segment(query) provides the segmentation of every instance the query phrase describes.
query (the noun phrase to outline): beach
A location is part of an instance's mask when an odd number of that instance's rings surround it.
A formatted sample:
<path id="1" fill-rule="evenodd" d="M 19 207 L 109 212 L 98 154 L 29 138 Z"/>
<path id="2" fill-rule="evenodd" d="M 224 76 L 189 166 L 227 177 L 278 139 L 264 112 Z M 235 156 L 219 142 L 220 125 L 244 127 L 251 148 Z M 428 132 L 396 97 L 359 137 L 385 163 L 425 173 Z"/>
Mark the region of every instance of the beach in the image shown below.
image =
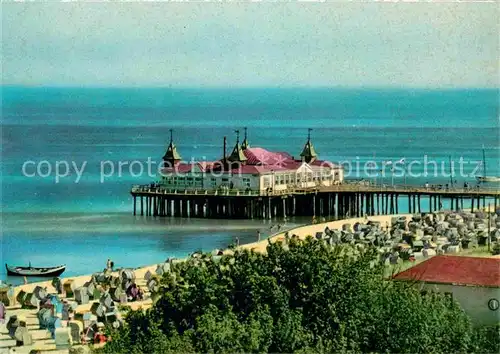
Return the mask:
<path id="1" fill-rule="evenodd" d="M 133 268 L 139 282 L 143 284 L 146 273 L 168 258 L 184 259 L 194 252 L 228 248 L 238 236 L 242 248 L 264 253 L 268 243 L 284 239 L 283 232 L 270 236 L 269 227 L 284 220 L 203 220 L 191 218 L 161 218 L 132 216 L 131 185 L 152 183 L 158 179 L 157 174 L 141 173 L 129 168 L 118 170 L 119 162 L 136 161 L 144 167 L 147 161 L 160 162 L 165 152 L 169 129 L 174 129 L 176 146 L 184 161 L 212 161 L 221 158 L 224 135 L 232 147 L 234 130 L 247 126 L 250 145 L 299 156 L 309 128 L 313 129 L 311 138 L 320 158 L 345 165 L 346 179 L 369 181 L 378 185 L 407 184 L 418 186 L 453 183 L 449 176 L 426 169 L 422 162 L 427 158 L 433 160 L 448 173 L 450 156 L 455 162 L 462 158 L 466 161 L 465 177 L 455 177 L 458 186 L 477 183 L 472 173 L 482 158 L 482 145 L 487 146 L 486 161 L 491 175 L 499 174 L 496 120 L 497 90 L 456 90 L 286 89 L 112 89 L 9 87 L 4 89 L 2 164 L 2 263 L 45 267 L 67 264 L 64 281 L 72 280 L 75 288 L 89 280 L 92 273 L 101 271 L 110 257 L 118 268 Z M 398 161 L 402 159 L 419 162 L 412 177 L 393 176 L 390 172 L 374 177 L 362 169 L 366 162 Z M 364 217 L 305 226 L 289 231 L 301 238 L 329 229 L 339 228 L 345 223 L 365 222 Z M 46 281 L 21 285 L 22 278 L 8 278 L 3 270 L 0 280 L 16 285 L 15 291 L 31 292 L 37 285 L 46 286 L 49 292 L 56 290 Z M 58 179 L 54 172 L 57 161 L 65 161 L 81 170 L 81 175 L 73 168 L 67 176 Z M 36 166 L 41 163 L 53 169 L 42 176 L 36 173 Z M 310 219 L 290 219 L 288 227 L 310 223 Z M 397 211 L 402 214 L 410 212 L 404 197 Z M 391 216 L 375 216 L 367 219 L 390 223 Z M 134 308 L 151 306 L 151 301 L 128 303 Z M 34 163 L 25 174 L 22 167 L 27 160 Z M 77 313 L 86 312 L 90 308 L 87 304 L 78 306 Z M 256 242 L 257 230 L 262 233 L 262 241 Z M 450 209 L 449 201 L 443 200 L 443 209 Z M 103 176 L 103 162 L 108 168 Z"/>
<path id="2" fill-rule="evenodd" d="M 257 241 L 243 244 L 236 248 L 239 250 L 248 250 L 261 253 L 266 253 L 267 244 L 285 240 L 285 233 L 292 234 L 300 239 L 304 239 L 309 236 L 314 237 L 317 232 L 324 232 L 325 228 L 334 229 L 341 229 L 342 225 L 346 224 L 365 223 L 369 221 L 375 221 L 380 223 L 382 227 L 391 226 L 391 220 L 395 217 L 404 217 L 408 220 L 412 219 L 413 214 L 398 214 L 396 215 L 389 215 L 371 216 L 338 220 L 297 226 L 298 227 L 286 228 L 279 232 L 272 234 L 269 238 L 265 238 L 260 241 Z M 20 290 L 31 293 L 36 286 L 47 286 L 50 291 L 55 291 L 49 281 L 44 281 L 20 285 L 15 287 L 17 294 Z M 145 274 L 149 271 L 153 273 L 159 263 L 133 268 L 137 279 L 143 279 Z M 72 277 L 64 277 L 62 281 L 71 280 L 75 283 L 75 288 L 82 285 L 91 279 L 91 274 Z M 227 249 L 223 253 L 234 252 Z M 491 207 L 490 212 L 495 211 Z M 98 268 L 96 272 L 100 271 Z"/>
<path id="3" fill-rule="evenodd" d="M 237 249 L 244 250 L 250 250 L 256 252 L 264 253 L 269 242 L 275 242 L 284 240 L 285 232 L 297 235 L 300 239 L 304 239 L 308 236 L 314 236 L 316 232 L 323 232 L 326 227 L 333 229 L 340 229 L 343 224 L 349 223 L 353 225 L 358 222 L 363 223 L 369 221 L 378 221 L 383 225 L 388 224 L 389 226 L 394 215 L 385 215 L 383 216 L 371 216 L 366 218 L 354 218 L 327 222 L 301 226 L 294 228 L 286 229 L 260 241 L 240 245 Z M 19 291 L 32 292 L 36 286 L 48 287 L 49 292 L 56 292 L 50 281 L 44 281 L 20 285 L 15 287 L 16 295 Z M 90 280 L 92 274 L 62 278 L 63 282 L 69 280 L 73 281 L 75 288 L 81 286 L 86 282 Z M 145 274 L 149 271 L 154 272 L 159 263 L 135 268 L 134 270 L 137 279 L 143 279 Z M 411 217 L 411 214 L 399 214 L 402 216 Z M 223 252 L 232 252 L 230 249 Z M 96 272 L 100 271 L 98 268 Z"/>
<path id="4" fill-rule="evenodd" d="M 309 237 L 315 237 L 317 233 L 323 234 L 327 228 L 331 230 L 341 230 L 346 223 L 353 227 L 356 223 L 365 224 L 369 222 L 379 223 L 381 229 L 386 229 L 391 226 L 394 218 L 405 218 L 407 227 L 414 214 L 399 214 L 397 215 L 371 216 L 316 223 L 289 228 L 285 228 L 267 238 L 254 242 L 246 243 L 235 248 L 239 250 L 247 250 L 264 254 L 269 243 L 285 241 L 285 234 L 301 239 Z M 35 348 L 52 352 L 55 348 L 54 340 L 47 336 L 47 331 L 38 329 L 38 321 L 36 317 L 37 309 L 22 309 L 17 305 L 7 307 L 7 316 L 14 315 L 23 316 L 34 334 L 34 345 L 16 348 L 16 353 L 28 353 L 31 348 Z M 153 264 L 133 269 L 135 276 L 135 283 L 141 287 L 147 289 L 147 273 L 155 274 L 158 264 Z M 51 281 L 44 281 L 15 286 L 14 291 L 16 296 L 21 292 L 31 293 L 39 286 L 47 289 L 47 293 L 57 293 L 56 289 L 52 286 Z M 71 283 L 71 288 L 75 290 L 91 280 L 92 274 L 62 278 L 62 283 Z M 150 308 L 153 304 L 148 289 L 144 300 L 119 304 L 135 310 Z M 424 261 L 428 257 L 421 257 L 411 262 L 404 262 L 394 266 L 394 270 L 402 270 Z M 77 305 L 75 311 L 76 316 L 90 312 L 95 300 L 85 304 Z M 471 250 L 461 251 L 462 255 L 491 257 L 483 250 Z M 12 342 L 2 328 L 2 339 L 8 344 Z M 234 254 L 234 249 L 224 249 L 223 254 Z M 119 269 L 111 274 L 119 277 Z M 174 261 L 179 262 L 186 260 L 181 258 Z M 0 347 L 0 352 L 5 351 L 5 347 Z M 72 301 L 72 297 L 66 299 Z"/>
<path id="5" fill-rule="evenodd" d="M 176 146 L 184 161 L 211 161 L 222 158 L 223 137 L 228 136 L 228 147 L 234 143 L 234 129 L 248 128 L 248 138 L 251 146 L 286 152 L 298 157 L 307 136 L 307 129 L 312 128 L 312 140 L 320 158 L 338 163 L 346 162 L 346 179 L 365 179 L 378 184 L 405 183 L 405 177 L 391 177 L 391 172 L 371 178 L 363 169 L 363 164 L 372 160 L 380 164 L 384 161 L 405 159 L 423 162 L 425 156 L 448 172 L 449 156 L 456 162 L 462 157 L 468 163 L 464 172 L 469 175 L 482 159 L 482 144 L 486 146 L 486 161 L 490 175 L 499 174 L 497 121 L 494 115 L 498 96 L 496 90 L 448 90 L 292 89 L 121 89 L 5 87 L 3 91 L 2 160 L 2 241 L 1 263 L 46 267 L 67 264 L 65 276 L 79 276 L 104 268 L 106 259 L 112 258 L 118 267 L 136 267 L 159 262 L 168 257 L 184 258 L 196 250 L 208 251 L 232 244 L 237 231 L 241 244 L 253 242 L 257 229 L 263 231 L 281 220 L 249 221 L 133 217 L 131 185 L 151 183 L 159 178 L 155 172 L 150 177 L 146 164 L 149 159 L 158 164 L 165 152 L 170 128 L 174 129 Z M 423 163 L 413 169 L 416 175 L 406 180 L 409 185 L 449 184 L 451 179 L 430 169 L 426 175 Z M 57 161 L 64 161 L 84 169 L 79 180 L 75 169 L 57 181 L 54 169 Z M 140 162 L 145 172 L 128 168 L 118 169 L 119 162 Z M 115 169 L 111 176 L 103 178 L 101 164 L 106 163 Z M 456 177 L 459 187 L 466 181 L 475 186 L 475 177 Z M 0 280 L 17 285 L 14 278 L 8 280 L 3 267 L 0 271 Z M 399 213 L 409 212 L 407 202 L 404 197 L 399 206 Z M 44 163 L 43 177 L 36 173 L 36 165 Z M 23 163 L 33 160 L 33 164 L 23 174 Z M 443 210 L 450 207 L 448 200 L 443 200 Z M 93 106 L 99 101 L 99 110 Z"/>

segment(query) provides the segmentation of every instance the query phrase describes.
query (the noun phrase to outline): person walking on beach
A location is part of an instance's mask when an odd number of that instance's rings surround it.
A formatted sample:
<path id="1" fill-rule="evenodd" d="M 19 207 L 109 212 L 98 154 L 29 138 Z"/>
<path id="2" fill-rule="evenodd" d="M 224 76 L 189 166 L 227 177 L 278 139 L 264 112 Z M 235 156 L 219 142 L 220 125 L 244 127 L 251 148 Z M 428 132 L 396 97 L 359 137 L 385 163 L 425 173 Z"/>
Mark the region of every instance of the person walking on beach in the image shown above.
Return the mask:
<path id="1" fill-rule="evenodd" d="M 111 259 L 108 258 L 106 265 L 107 270 L 113 271 L 114 263 Z"/>
<path id="2" fill-rule="evenodd" d="M 4 304 L 1 300 L 0 302 L 0 324 L 1 324 L 5 323 L 6 313 L 6 309 Z"/>
<path id="3" fill-rule="evenodd" d="M 259 229 L 257 232 L 257 241 L 259 242 L 261 239 L 261 233 Z"/>

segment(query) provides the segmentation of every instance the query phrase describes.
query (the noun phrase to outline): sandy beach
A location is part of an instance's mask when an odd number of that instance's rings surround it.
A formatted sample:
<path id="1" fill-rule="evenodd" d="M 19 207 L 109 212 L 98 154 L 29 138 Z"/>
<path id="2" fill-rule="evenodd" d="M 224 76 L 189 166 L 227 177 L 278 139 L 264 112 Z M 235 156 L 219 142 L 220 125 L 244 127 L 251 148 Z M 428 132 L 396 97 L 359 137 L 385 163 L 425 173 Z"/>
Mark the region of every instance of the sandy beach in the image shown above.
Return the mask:
<path id="1" fill-rule="evenodd" d="M 309 236 L 313 236 L 318 232 L 324 232 L 325 228 L 334 229 L 341 229 L 344 224 L 366 223 L 368 221 L 375 221 L 380 222 L 382 228 L 391 225 L 391 219 L 396 216 L 405 216 L 409 221 L 413 215 L 409 214 L 375 216 L 346 219 L 300 226 L 290 229 L 286 229 L 258 242 L 249 243 L 240 246 L 236 249 L 245 250 L 243 249 L 264 253 L 269 243 L 280 241 L 285 239 L 285 232 L 295 235 L 301 239 L 304 239 Z M 29 319 L 30 331 L 36 332 L 33 345 L 28 347 L 20 347 L 16 348 L 16 353 L 29 353 L 28 349 L 33 348 L 50 351 L 55 350 L 55 344 L 54 340 L 47 336 L 48 331 L 38 329 L 37 309 L 21 309 L 20 306 L 16 305 L 7 307 L 7 316 L 16 314 Z M 51 279 L 46 281 L 31 283 L 18 286 L 14 288 L 15 295 L 22 291 L 30 293 L 38 286 L 46 287 L 48 293 L 58 293 L 51 283 Z M 157 264 L 136 268 L 134 270 L 137 285 L 147 289 L 145 276 L 148 271 L 155 273 Z M 71 287 L 75 289 L 83 285 L 91 279 L 91 274 L 81 276 L 62 278 L 63 284 L 68 281 L 72 281 Z M 141 308 L 146 309 L 152 307 L 152 299 L 147 295 L 144 301 L 129 302 L 121 305 L 130 307 L 132 309 L 136 310 Z M 75 311 L 79 315 L 90 311 L 92 304 L 96 301 L 92 301 L 86 304 L 78 305 Z M 9 353 L 5 351 L 5 346 L 0 346 L 0 353 Z M 2 341 L 14 341 L 11 339 L 2 337 Z M 224 253 L 228 254 L 234 251 L 225 249 Z M 469 252 L 463 252 L 463 255 L 473 255 Z M 5 329 L 2 329 L 2 336 L 5 336 Z M 118 276 L 118 270 L 112 274 Z M 178 259 L 179 263 L 185 259 Z M 423 260 L 421 259 L 414 263 L 415 264 Z M 490 256 L 487 253 L 482 256 Z M 412 266 L 410 263 L 406 266 Z"/>
<path id="2" fill-rule="evenodd" d="M 250 243 L 239 246 L 238 249 L 248 249 L 257 252 L 265 252 L 269 242 L 275 242 L 284 239 L 286 232 L 297 235 L 300 239 L 304 239 L 308 236 L 314 236 L 316 232 L 322 232 L 327 227 L 331 229 L 340 229 L 343 224 L 349 223 L 352 225 L 358 222 L 363 223 L 370 221 L 378 221 L 383 226 L 391 224 L 391 219 L 396 216 L 404 216 L 411 219 L 412 214 L 399 214 L 397 215 L 388 215 L 372 216 L 339 220 L 300 226 L 290 229 L 286 229 L 281 232 L 271 235 L 270 237 L 257 242 Z M 51 280 L 41 282 L 29 283 L 15 287 L 16 295 L 19 291 L 32 292 L 36 286 L 46 287 L 49 292 L 56 291 L 51 284 Z M 72 280 L 75 289 L 91 279 L 91 274 L 72 277 L 62 278 L 63 283 L 68 280 Z M 133 269 L 137 279 L 144 279 L 145 274 L 149 271 L 154 272 L 156 268 L 157 264 L 153 264 Z M 231 252 L 229 249 L 223 252 Z M 113 275 L 119 275 L 116 271 Z M 493 207 L 489 210 L 492 211 Z M 96 269 L 96 272 L 100 271 Z"/>
<path id="3" fill-rule="evenodd" d="M 246 249 L 253 250 L 256 252 L 265 252 L 267 246 L 269 242 L 274 242 L 284 239 L 285 232 L 289 232 L 289 234 L 294 234 L 303 239 L 309 235 L 313 236 L 317 232 L 322 232 L 327 226 L 331 229 L 336 229 L 341 228 L 343 224 L 348 223 L 353 224 L 357 222 L 365 222 L 370 220 L 379 221 L 383 226 L 387 222 L 390 226 L 391 218 L 396 215 L 385 215 L 383 216 L 371 216 L 366 219 L 364 218 L 354 218 L 314 224 L 298 227 L 282 231 L 258 242 L 249 243 L 239 246 L 239 249 Z M 37 286 L 47 287 L 48 292 L 55 292 L 55 290 L 51 284 L 51 280 L 26 284 L 15 287 L 16 296 L 20 291 L 31 292 Z M 63 283 L 68 280 L 72 280 L 75 288 L 81 286 L 91 278 L 91 274 L 90 274 L 73 277 L 62 278 Z M 137 279 L 143 279 L 148 270 L 154 272 L 156 268 L 157 264 L 148 265 L 134 269 Z M 411 217 L 411 214 L 399 214 L 403 216 Z M 95 272 L 99 271 L 97 268 Z"/>

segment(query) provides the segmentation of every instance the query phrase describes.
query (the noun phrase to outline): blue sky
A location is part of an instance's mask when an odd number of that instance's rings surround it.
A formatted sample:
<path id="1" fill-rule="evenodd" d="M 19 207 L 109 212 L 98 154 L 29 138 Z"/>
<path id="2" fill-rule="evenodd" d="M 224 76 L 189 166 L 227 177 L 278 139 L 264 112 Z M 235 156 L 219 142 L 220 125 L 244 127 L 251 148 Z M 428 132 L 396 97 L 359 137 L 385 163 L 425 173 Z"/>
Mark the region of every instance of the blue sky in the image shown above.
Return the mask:
<path id="1" fill-rule="evenodd" d="M 83 3 L 2 3 L 2 73 L 4 85 L 123 86 L 216 86 L 220 87 L 257 86 L 342 86 L 437 87 L 498 87 L 499 30 L 497 4 L 493 3 L 267 3 Z"/>

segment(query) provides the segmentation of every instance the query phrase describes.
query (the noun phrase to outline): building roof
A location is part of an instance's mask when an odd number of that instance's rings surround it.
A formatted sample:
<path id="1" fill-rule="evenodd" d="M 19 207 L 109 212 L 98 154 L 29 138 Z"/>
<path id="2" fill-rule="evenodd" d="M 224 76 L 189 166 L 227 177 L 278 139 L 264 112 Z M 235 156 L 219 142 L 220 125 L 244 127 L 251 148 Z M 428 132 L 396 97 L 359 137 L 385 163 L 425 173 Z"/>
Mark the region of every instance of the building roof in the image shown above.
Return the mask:
<path id="1" fill-rule="evenodd" d="M 289 161 L 293 161 L 292 156 L 287 153 L 283 152 L 271 152 L 265 149 L 257 147 L 252 148 L 248 148 L 243 151 L 247 159 L 247 164 L 256 165 L 279 165 Z"/>
<path id="2" fill-rule="evenodd" d="M 203 172 L 208 172 L 212 170 L 217 171 L 224 169 L 228 172 L 236 174 L 264 174 L 272 172 L 285 171 L 289 171 L 293 172 L 302 166 L 303 162 L 299 160 L 295 160 L 291 155 L 285 152 L 272 152 L 260 147 L 247 148 L 243 151 L 238 142 L 233 150 L 234 159 L 227 159 L 233 162 L 240 161 L 245 163 L 236 167 L 232 167 L 224 164 L 222 160 L 214 161 L 207 161 L 188 163 L 178 163 L 170 167 L 165 168 L 161 171 L 165 173 L 189 173 L 196 165 Z M 332 168 L 338 166 L 328 161 L 315 160 L 309 163 L 310 167 L 316 170 L 322 167 Z"/>
<path id="3" fill-rule="evenodd" d="M 235 162 L 246 162 L 247 160 L 247 158 L 245 154 L 244 155 L 244 151 L 239 143 L 239 141 L 237 141 L 235 147 L 234 147 L 232 152 L 228 158 L 228 161 Z"/>
<path id="4" fill-rule="evenodd" d="M 195 165 L 196 164 L 184 163 L 179 163 L 172 166 L 166 167 L 161 170 L 163 174 L 176 173 L 187 173 L 191 171 Z"/>
<path id="5" fill-rule="evenodd" d="M 336 168 L 342 167 L 342 165 L 336 164 L 329 161 L 323 160 L 314 160 L 314 161 L 307 163 L 312 167 L 326 167 L 333 168 L 338 167 Z"/>
<path id="6" fill-rule="evenodd" d="M 176 163 L 182 159 L 180 155 L 177 151 L 177 149 L 173 141 L 173 129 L 170 129 L 170 142 L 166 152 L 164 156 L 163 155 L 163 160 L 172 164 Z"/>
<path id="7" fill-rule="evenodd" d="M 247 139 L 248 138 L 245 138 L 242 143 L 242 145 L 241 145 L 243 150 L 245 150 L 250 147 L 250 145 Z"/>
<path id="8" fill-rule="evenodd" d="M 181 156 L 180 155 L 177 151 L 177 149 L 174 143 L 171 141 L 164 156 L 163 155 L 163 160 L 168 161 L 177 161 L 181 160 Z"/>
<path id="9" fill-rule="evenodd" d="M 500 287 L 500 258 L 455 256 L 441 255 L 435 256 L 411 268 L 397 274 L 392 278 L 396 280 L 413 280 L 422 282 L 435 283 L 476 286 L 495 287 Z"/>
<path id="10" fill-rule="evenodd" d="M 250 147 L 250 145 L 247 138 L 247 127 L 245 127 L 244 130 L 244 139 L 242 143 L 242 146 L 241 146 L 243 150 L 244 150 Z"/>
<path id="11" fill-rule="evenodd" d="M 197 162 L 197 163 L 201 170 L 205 172 L 210 170 L 219 163 L 220 165 L 220 162 L 218 161 L 199 161 L 201 162 Z"/>
<path id="12" fill-rule="evenodd" d="M 308 139 L 300 155 L 302 157 L 307 161 L 308 160 L 312 160 L 316 158 L 317 156 L 317 154 L 311 141 Z"/>

